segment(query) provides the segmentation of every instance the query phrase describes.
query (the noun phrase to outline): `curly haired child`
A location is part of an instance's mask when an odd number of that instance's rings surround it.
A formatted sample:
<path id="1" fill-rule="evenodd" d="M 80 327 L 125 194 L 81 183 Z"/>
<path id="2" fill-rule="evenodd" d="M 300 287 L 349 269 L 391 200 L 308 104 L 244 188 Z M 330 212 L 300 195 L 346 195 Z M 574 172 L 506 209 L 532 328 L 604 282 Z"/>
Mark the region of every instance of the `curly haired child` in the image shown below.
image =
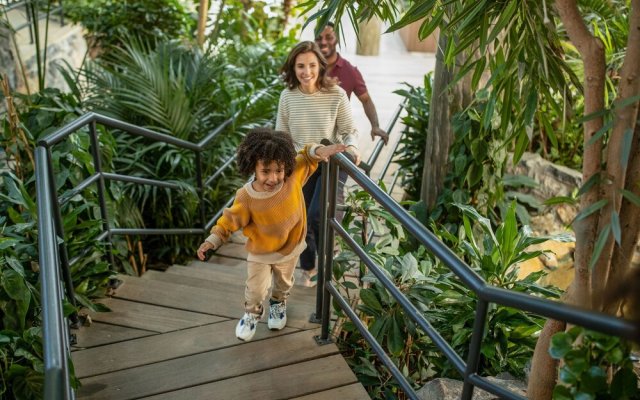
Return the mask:
<path id="1" fill-rule="evenodd" d="M 263 303 L 267 296 L 273 279 L 273 289 L 271 294 L 268 321 L 269 330 L 280 330 L 286 326 L 286 300 L 293 285 L 293 272 L 299 256 L 306 246 L 305 239 L 307 225 L 304 199 L 302 188 L 311 174 L 318 168 L 318 162 L 346 149 L 346 145 L 338 144 L 327 146 L 312 144 L 305 146 L 297 155 L 291 135 L 265 128 L 259 128 L 249 132 L 237 150 L 237 160 L 240 172 L 246 175 L 255 174 L 255 178 L 238 190 L 233 205 L 225 210 L 211 231 L 211 235 L 200 245 L 197 254 L 200 260 L 205 260 L 206 251 L 219 248 L 233 232 L 242 229 L 247 239 L 246 248 L 248 252 L 247 263 L 248 274 L 245 290 L 245 313 L 236 326 L 236 338 L 245 341 L 251 340 L 264 313 Z"/>

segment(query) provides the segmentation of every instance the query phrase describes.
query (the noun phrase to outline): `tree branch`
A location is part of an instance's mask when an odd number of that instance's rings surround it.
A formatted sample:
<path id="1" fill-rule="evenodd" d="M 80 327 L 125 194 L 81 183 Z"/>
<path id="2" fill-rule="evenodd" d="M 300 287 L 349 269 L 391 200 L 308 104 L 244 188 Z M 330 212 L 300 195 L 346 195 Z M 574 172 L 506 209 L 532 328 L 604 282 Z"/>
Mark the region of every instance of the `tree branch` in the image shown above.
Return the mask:
<path id="1" fill-rule="evenodd" d="M 585 79 L 584 89 L 585 105 L 584 114 L 588 115 L 604 109 L 605 77 L 605 59 L 604 46 L 600 40 L 591 35 L 585 24 L 579 11 L 575 0 L 557 0 L 554 5 L 571 41 L 579 51 L 583 60 Z M 590 277 L 588 265 L 598 233 L 597 231 L 599 215 L 594 213 L 573 225 L 576 233 L 575 274 L 576 285 L 575 300 L 580 304 L 590 304 Z M 602 152 L 603 144 L 601 139 L 592 144 L 588 144 L 592 137 L 603 125 L 602 116 L 588 120 L 584 124 L 583 182 L 586 182 L 595 175 L 601 173 Z M 580 208 L 585 209 L 600 199 L 600 185 L 596 184 L 581 197 Z"/>
<path id="2" fill-rule="evenodd" d="M 632 172 L 622 163 L 621 156 L 623 152 L 625 132 L 638 132 L 634 129 L 637 119 L 639 101 L 614 110 L 614 122 L 607 146 L 606 170 L 607 174 L 602 189 L 605 198 L 609 200 L 607 204 L 600 212 L 598 231 L 604 230 L 611 222 L 613 212 L 617 212 L 620 217 L 622 199 L 619 191 L 625 187 L 628 174 Z M 615 105 L 640 93 L 640 30 L 640 0 L 633 0 L 629 20 L 629 34 L 627 40 L 627 50 L 620 72 L 620 78 Z M 613 273 L 612 269 L 626 271 L 626 265 L 615 264 L 612 260 L 616 244 L 612 234 L 607 241 L 594 270 L 592 285 L 595 294 L 602 292 L 609 282 L 608 276 Z M 639 150 L 637 140 L 632 140 L 629 154 L 635 156 Z M 602 296 L 595 296 L 594 301 L 601 301 Z M 631 232 L 626 230 L 620 230 L 627 236 Z M 622 259 L 617 259 L 624 264 L 629 262 Z M 602 308 L 602 304 L 597 304 L 598 308 Z M 628 222 L 621 217 L 621 221 Z"/>

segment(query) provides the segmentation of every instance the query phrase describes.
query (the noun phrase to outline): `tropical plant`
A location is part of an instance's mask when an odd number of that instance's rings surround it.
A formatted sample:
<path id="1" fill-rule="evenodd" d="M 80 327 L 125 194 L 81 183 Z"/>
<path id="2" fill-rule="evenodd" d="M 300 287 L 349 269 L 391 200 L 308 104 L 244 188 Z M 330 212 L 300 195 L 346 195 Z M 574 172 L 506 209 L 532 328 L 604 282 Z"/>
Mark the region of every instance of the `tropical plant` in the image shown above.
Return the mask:
<path id="1" fill-rule="evenodd" d="M 191 37 L 195 26 L 195 18 L 191 11 L 185 5 L 183 1 L 177 0 L 131 0 L 127 1 L 109 0 L 65 0 L 64 5 L 65 14 L 75 22 L 80 23 L 85 27 L 90 48 L 97 54 L 110 52 L 114 47 L 123 47 L 130 37 L 135 37 L 143 41 L 154 44 L 169 40 Z"/>
<path id="2" fill-rule="evenodd" d="M 475 316 L 476 296 L 444 265 L 413 240 L 409 240 L 401 225 L 387 212 L 379 207 L 366 192 L 354 192 L 347 197 L 348 211 L 342 224 L 402 292 L 461 357 L 467 357 Z M 417 387 L 434 377 L 458 377 L 457 372 L 428 336 L 418 328 L 396 300 L 392 298 L 375 276 L 353 263 L 354 256 L 348 248 L 343 247 L 333 265 L 333 276 L 350 302 L 356 304 L 361 318 L 368 326 L 369 330 L 408 379 Z M 464 213 L 458 237 L 437 226 L 434 230 L 439 237 L 452 243 L 454 248 L 487 283 L 510 290 L 556 299 L 559 295 L 558 289 L 542 286 L 537 282 L 545 273 L 541 271 L 530 274 L 522 279 L 518 279 L 518 263 L 540 256 L 542 251 L 528 251 L 530 246 L 549 240 L 573 240 L 567 236 L 534 237 L 527 225 L 518 230 L 515 203 L 511 203 L 503 222 L 494 230 L 489 220 L 468 205 L 456 205 Z M 494 375 L 506 371 L 516 376 L 522 376 L 525 365 L 532 355 L 538 334 L 545 320 L 530 313 L 494 304 L 489 309 L 485 334 L 483 339 L 481 369 L 484 374 Z M 373 398 L 402 397 L 395 381 L 374 355 L 353 324 L 342 321 L 343 316 L 338 306 L 333 306 L 339 317 L 335 332 L 342 330 L 340 345 L 352 367 Z M 375 235 L 379 240 L 367 241 L 369 235 Z M 363 276 L 360 281 L 354 281 L 354 277 Z"/>
<path id="3" fill-rule="evenodd" d="M 85 104 L 91 110 L 192 142 L 198 142 L 228 118 L 236 116 L 231 132 L 218 135 L 201 155 L 204 177 L 209 176 L 224 164 L 235 152 L 243 131 L 249 127 L 267 124 L 274 111 L 278 86 L 272 85 L 275 76 L 273 51 L 278 48 L 268 44 L 249 46 L 234 44 L 226 48 L 227 52 L 203 51 L 174 41 L 151 46 L 130 37 L 130 42 L 94 63 L 88 63 L 82 74 L 88 83 L 85 94 Z M 120 173 L 177 183 L 181 189 L 177 191 L 162 190 L 149 186 L 129 184 L 123 185 L 118 196 L 119 201 L 130 199 L 139 211 L 138 216 L 132 221 L 142 221 L 144 226 L 159 228 L 188 228 L 204 222 L 197 219 L 199 202 L 196 190 L 196 167 L 194 153 L 165 143 L 153 142 L 142 137 L 127 135 L 121 132 L 115 135 L 119 154 L 114 160 L 114 169 Z M 171 236 L 144 238 L 145 247 L 159 250 L 150 252 L 150 257 L 165 263 L 173 263 L 193 254 L 200 238 Z M 204 192 L 209 212 L 215 213 L 242 183 L 239 176 L 232 172 Z M 130 212 L 118 216 L 118 224 L 124 226 L 131 223 Z M 256 104 L 251 104 L 249 100 L 261 90 L 268 91 Z M 135 152 L 123 151 L 131 148 L 141 149 Z"/>
<path id="4" fill-rule="evenodd" d="M 585 329 L 581 327 L 574 327 L 565 332 L 559 332 L 552 337 L 550 353 L 553 358 L 562 361 L 559 376 L 559 382 L 553 390 L 553 399 L 558 400 L 583 399 L 640 399 L 640 391 L 638 387 L 638 379 L 630 356 L 632 345 L 627 342 L 618 338 Z"/>
<path id="5" fill-rule="evenodd" d="M 311 0 L 305 3 L 309 10 L 321 2 L 324 6 L 310 20 L 319 19 L 319 27 L 329 20 L 338 20 L 346 11 L 353 22 L 365 20 L 376 14 L 391 23 L 390 31 L 424 18 L 419 34 L 422 39 L 439 26 L 442 56 L 436 66 L 434 97 L 442 103 L 431 102 L 431 111 L 434 130 L 442 126 L 432 115 L 440 115 L 440 106 L 447 110 L 465 104 L 465 88 L 486 88 L 490 94 L 481 119 L 484 129 L 495 119 L 506 140 L 512 141 L 516 161 L 527 147 L 532 135 L 537 106 L 544 97 L 556 111 L 553 115 L 563 115 L 563 105 L 553 101 L 556 95 L 564 93 L 567 86 L 574 86 L 584 97 L 583 116 L 574 115 L 575 122 L 583 125 L 584 154 L 582 164 L 584 188 L 580 201 L 581 212 L 572 226 L 576 232 L 575 278 L 565 300 L 612 313 L 619 311 L 620 299 L 602 305 L 601 291 L 606 287 L 622 280 L 628 270 L 640 230 L 640 187 L 637 183 L 640 172 L 640 131 L 637 124 L 640 95 L 640 80 L 635 78 L 640 60 L 639 30 L 640 20 L 640 0 L 579 3 L 575 0 L 557 0 L 551 4 L 534 1 L 501 1 L 473 2 L 411 1 L 400 17 L 396 1 L 321 1 Z M 565 325 L 549 321 L 541 335 L 534 359 L 528 394 L 533 399 L 549 399 L 556 380 L 556 372 L 547 352 L 550 337 Z M 599 32 L 614 29 L 622 34 L 610 43 L 618 56 L 608 71 L 605 45 Z M 563 55 L 563 42 L 575 47 L 584 68 L 580 77 Z M 463 88 L 451 97 L 442 95 L 439 83 L 448 84 L 451 72 Z M 442 180 L 436 180 L 422 186 L 442 188 Z M 423 193 L 422 198 L 428 206 L 432 204 L 434 196 Z M 427 150 L 425 165 L 434 161 Z M 444 128 L 440 142 L 445 142 L 448 134 Z M 436 168 L 442 168 L 440 159 L 436 159 Z M 426 180 L 432 175 L 424 174 Z"/>
<path id="6" fill-rule="evenodd" d="M 432 73 L 424 75 L 424 86 L 415 86 L 405 83 L 408 88 L 394 91 L 404 98 L 404 108 L 407 113 L 401 118 L 404 126 L 397 150 L 394 154 L 394 162 L 399 166 L 401 184 L 409 199 L 416 200 L 420 198 L 422 180 L 421 175 L 424 168 L 424 156 L 430 111 L 429 107 L 432 94 Z"/>

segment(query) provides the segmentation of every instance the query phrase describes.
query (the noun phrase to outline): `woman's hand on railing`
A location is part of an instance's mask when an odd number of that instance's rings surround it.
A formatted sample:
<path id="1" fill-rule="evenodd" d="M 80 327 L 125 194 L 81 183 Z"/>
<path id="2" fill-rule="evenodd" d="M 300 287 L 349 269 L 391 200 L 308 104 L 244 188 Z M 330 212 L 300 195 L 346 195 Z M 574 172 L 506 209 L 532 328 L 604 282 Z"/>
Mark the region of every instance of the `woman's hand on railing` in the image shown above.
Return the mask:
<path id="1" fill-rule="evenodd" d="M 332 155 L 343 152 L 347 149 L 347 146 L 343 144 L 332 144 L 330 145 L 326 145 L 318 146 L 315 151 L 316 156 L 322 159 L 322 161 L 327 162 Z"/>

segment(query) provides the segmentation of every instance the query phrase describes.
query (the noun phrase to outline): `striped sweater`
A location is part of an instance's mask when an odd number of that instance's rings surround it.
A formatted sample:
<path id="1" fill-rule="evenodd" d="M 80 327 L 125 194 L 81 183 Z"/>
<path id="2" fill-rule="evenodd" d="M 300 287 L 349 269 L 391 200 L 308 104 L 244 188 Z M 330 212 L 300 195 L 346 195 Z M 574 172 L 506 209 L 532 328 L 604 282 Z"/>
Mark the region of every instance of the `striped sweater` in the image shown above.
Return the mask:
<path id="1" fill-rule="evenodd" d="M 291 89 L 286 88 L 282 91 L 279 102 L 276 124 L 276 130 L 287 132 L 293 137 L 296 150 L 301 150 L 307 143 L 320 143 L 323 138 L 328 139 L 335 143 L 339 142 L 357 147 L 357 134 L 348 97 L 343 89 L 336 85 L 335 86 L 320 90 L 312 94 L 305 94 L 297 88 Z"/>
<path id="2" fill-rule="evenodd" d="M 211 230 L 211 234 L 206 240 L 211 243 L 217 248 L 229 239 L 230 234 L 240 229 L 247 238 L 246 248 L 249 254 L 247 260 L 264 263 L 277 263 L 286 261 L 298 256 L 306 247 L 305 239 L 306 233 L 306 216 L 304 199 L 302 189 L 308 178 L 317 168 L 319 159 L 315 155 L 315 145 L 307 145 L 297 156 L 294 170 L 291 176 L 285 179 L 281 187 L 273 192 L 255 192 L 250 182 L 237 190 L 235 199 L 231 207 L 225 209 L 215 225 Z"/>

